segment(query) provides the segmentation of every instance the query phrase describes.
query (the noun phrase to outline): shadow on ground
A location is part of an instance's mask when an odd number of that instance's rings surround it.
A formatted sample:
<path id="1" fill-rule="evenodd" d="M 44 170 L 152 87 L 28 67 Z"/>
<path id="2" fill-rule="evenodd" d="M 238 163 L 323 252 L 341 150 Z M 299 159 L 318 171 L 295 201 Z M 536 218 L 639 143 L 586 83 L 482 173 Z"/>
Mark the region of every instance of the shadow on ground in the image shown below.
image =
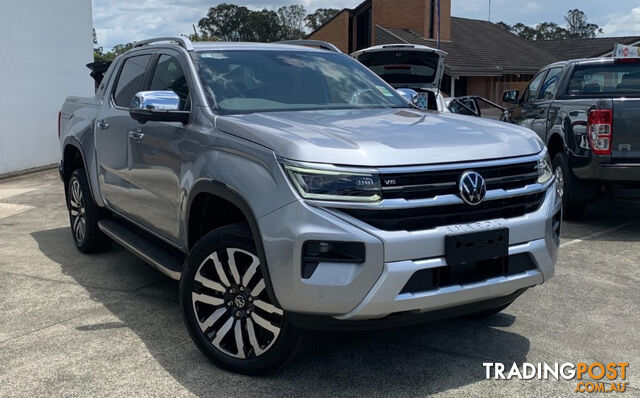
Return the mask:
<path id="1" fill-rule="evenodd" d="M 116 246 L 108 253 L 92 256 L 85 256 L 75 250 L 67 228 L 57 228 L 32 233 L 42 253 L 61 266 L 63 272 L 71 277 L 91 294 L 93 300 L 101 302 L 119 321 L 75 327 L 79 331 L 92 334 L 99 330 L 129 328 L 143 341 L 154 360 L 185 388 L 198 396 L 221 395 L 291 395 L 295 394 L 333 396 L 370 395 L 374 396 L 423 395 L 449 390 L 484 380 L 483 362 L 524 362 L 529 349 L 529 339 L 503 329 L 515 322 L 515 317 L 505 313 L 483 320 L 451 320 L 398 329 L 370 332 L 332 333 L 313 332 L 308 335 L 305 346 L 281 373 L 273 376 L 251 379 L 219 370 L 208 362 L 193 345 L 184 327 L 177 298 L 177 284 L 165 278 L 152 277 L 151 283 L 131 288 L 132 295 L 119 302 L 105 301 L 104 278 L 111 268 L 113 280 L 119 280 L 118 267 L 108 268 L 110 261 L 94 261 L 95 258 L 113 257 L 113 262 L 131 261 L 130 254 Z M 146 273 L 147 269 L 140 266 L 140 272 Z M 103 268 L 95 271 L 94 266 Z"/>

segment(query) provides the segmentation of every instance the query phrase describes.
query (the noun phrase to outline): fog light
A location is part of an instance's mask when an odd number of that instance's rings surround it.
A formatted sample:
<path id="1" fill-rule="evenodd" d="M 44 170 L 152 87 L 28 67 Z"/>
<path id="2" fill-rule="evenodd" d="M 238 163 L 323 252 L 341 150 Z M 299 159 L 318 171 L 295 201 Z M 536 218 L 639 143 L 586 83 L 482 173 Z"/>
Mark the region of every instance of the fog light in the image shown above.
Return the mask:
<path id="1" fill-rule="evenodd" d="M 302 263 L 301 272 L 303 279 L 307 279 L 311 277 L 320 262 L 337 263 L 363 263 L 365 260 L 365 248 L 364 243 L 360 242 L 313 241 L 308 241 L 303 244 L 302 257 Z"/>

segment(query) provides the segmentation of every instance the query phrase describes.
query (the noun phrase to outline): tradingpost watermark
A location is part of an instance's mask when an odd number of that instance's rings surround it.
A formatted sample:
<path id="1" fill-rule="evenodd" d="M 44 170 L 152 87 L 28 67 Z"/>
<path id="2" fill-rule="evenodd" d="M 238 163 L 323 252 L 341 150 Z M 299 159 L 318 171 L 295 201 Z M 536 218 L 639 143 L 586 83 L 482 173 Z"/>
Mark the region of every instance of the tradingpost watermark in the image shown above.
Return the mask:
<path id="1" fill-rule="evenodd" d="M 494 362 L 483 362 L 486 379 L 506 380 L 511 379 L 530 380 L 534 379 L 541 380 L 577 380 L 575 392 L 588 393 L 625 392 L 628 386 L 627 377 L 629 362 L 610 362 L 606 363 L 596 362 L 588 363 L 584 362 L 570 363 L 523 363 L 519 365 L 514 362 L 509 368 L 502 363 Z"/>

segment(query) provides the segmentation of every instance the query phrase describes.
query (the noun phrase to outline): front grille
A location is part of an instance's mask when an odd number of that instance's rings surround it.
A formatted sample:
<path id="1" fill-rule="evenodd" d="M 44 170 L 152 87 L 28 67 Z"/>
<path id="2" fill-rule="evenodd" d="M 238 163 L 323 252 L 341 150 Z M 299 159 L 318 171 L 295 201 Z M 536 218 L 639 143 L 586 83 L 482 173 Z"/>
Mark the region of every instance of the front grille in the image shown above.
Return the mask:
<path id="1" fill-rule="evenodd" d="M 439 195 L 452 194 L 458 194 L 458 180 L 461 174 L 468 170 L 468 167 L 450 170 L 441 170 L 407 174 L 384 174 L 380 175 L 383 194 L 383 199 L 392 199 L 401 198 L 409 200 L 416 199 L 432 198 Z M 522 187 L 529 184 L 535 184 L 538 176 L 536 161 L 530 162 L 498 166 L 473 168 L 473 170 L 481 174 L 487 183 L 487 190 L 500 189 L 510 189 Z"/>
<path id="2" fill-rule="evenodd" d="M 480 282 L 493 277 L 515 275 L 526 271 L 536 269 L 535 265 L 528 253 L 521 253 L 503 258 L 479 261 L 454 269 L 448 266 L 419 270 L 412 275 L 403 288 L 400 293 L 415 293 L 424 292 L 450 286 Z"/>
<path id="3" fill-rule="evenodd" d="M 406 230 L 411 231 L 431 229 L 440 226 L 473 222 L 493 219 L 518 217 L 536 210 L 540 207 L 544 197 L 544 192 L 538 193 L 485 201 L 478 205 L 472 206 L 465 204 L 411 208 L 379 210 L 361 209 L 342 209 L 342 211 L 378 229 L 390 231 Z"/>

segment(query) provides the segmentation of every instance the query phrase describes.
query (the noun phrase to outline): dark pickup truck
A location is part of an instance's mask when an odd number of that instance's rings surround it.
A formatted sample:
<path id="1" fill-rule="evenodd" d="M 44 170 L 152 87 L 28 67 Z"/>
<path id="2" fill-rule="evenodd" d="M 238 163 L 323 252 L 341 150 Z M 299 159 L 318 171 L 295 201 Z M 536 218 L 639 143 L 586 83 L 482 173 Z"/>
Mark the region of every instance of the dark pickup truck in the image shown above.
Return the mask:
<path id="1" fill-rule="evenodd" d="M 532 80 L 522 95 L 516 90 L 506 91 L 503 95 L 503 102 L 514 104 L 508 112 L 508 119 L 512 122 L 534 130 L 547 144 L 558 183 L 562 182 L 558 189 L 563 196 L 564 217 L 578 217 L 582 215 L 587 204 L 593 202 L 603 194 L 614 197 L 640 198 L 640 58 L 598 58 L 563 61 L 546 66 Z"/>

